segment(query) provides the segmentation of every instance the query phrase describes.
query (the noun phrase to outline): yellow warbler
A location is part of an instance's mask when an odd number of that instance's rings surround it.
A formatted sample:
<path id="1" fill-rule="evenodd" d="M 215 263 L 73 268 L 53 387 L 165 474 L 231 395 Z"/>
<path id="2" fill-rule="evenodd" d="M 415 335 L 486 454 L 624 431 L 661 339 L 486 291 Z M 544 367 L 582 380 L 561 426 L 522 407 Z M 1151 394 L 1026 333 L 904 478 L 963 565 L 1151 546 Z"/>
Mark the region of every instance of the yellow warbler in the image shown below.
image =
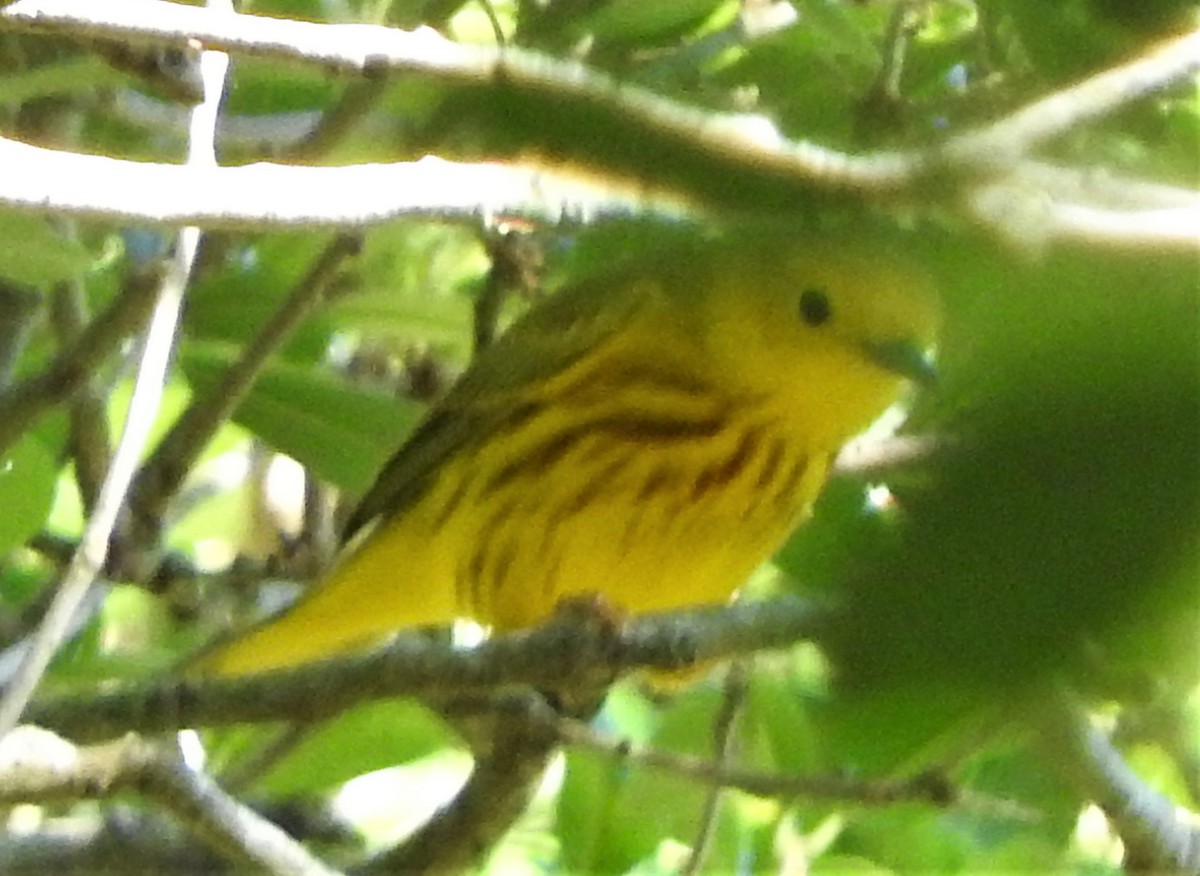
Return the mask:
<path id="1" fill-rule="evenodd" d="M 752 570 L 776 550 L 817 496 L 835 452 L 896 399 L 907 381 L 929 369 L 924 354 L 935 332 L 936 310 L 922 273 L 882 256 L 826 241 L 793 248 L 715 242 L 648 257 L 628 269 L 566 289 L 530 309 L 500 340 L 483 352 L 389 462 L 348 523 L 348 550 L 330 575 L 289 611 L 204 655 L 193 668 L 213 674 L 242 674 L 299 664 L 372 643 L 392 631 L 468 617 L 501 630 L 532 625 L 550 616 L 563 598 L 597 594 L 621 610 L 637 613 L 727 601 Z"/>

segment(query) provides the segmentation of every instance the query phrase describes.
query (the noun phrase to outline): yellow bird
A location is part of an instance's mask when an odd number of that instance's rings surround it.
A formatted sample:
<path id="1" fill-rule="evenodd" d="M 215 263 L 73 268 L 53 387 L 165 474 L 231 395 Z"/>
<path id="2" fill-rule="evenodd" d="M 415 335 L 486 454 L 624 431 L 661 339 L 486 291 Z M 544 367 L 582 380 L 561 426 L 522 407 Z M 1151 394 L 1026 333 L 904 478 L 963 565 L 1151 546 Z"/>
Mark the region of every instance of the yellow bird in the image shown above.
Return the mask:
<path id="1" fill-rule="evenodd" d="M 198 658 L 193 671 L 233 676 L 301 664 L 374 643 L 395 630 L 470 618 L 499 630 L 531 626 L 549 617 L 564 598 L 598 594 L 619 610 L 640 613 L 728 601 L 752 570 L 775 551 L 813 504 L 839 447 L 898 399 L 908 380 L 925 378 L 938 318 L 928 279 L 913 266 L 843 241 L 820 238 L 795 245 L 709 241 L 648 255 L 633 266 L 567 289 L 532 307 L 500 340 L 480 354 L 387 465 L 350 519 L 344 556 L 327 577 L 291 609 Z"/>

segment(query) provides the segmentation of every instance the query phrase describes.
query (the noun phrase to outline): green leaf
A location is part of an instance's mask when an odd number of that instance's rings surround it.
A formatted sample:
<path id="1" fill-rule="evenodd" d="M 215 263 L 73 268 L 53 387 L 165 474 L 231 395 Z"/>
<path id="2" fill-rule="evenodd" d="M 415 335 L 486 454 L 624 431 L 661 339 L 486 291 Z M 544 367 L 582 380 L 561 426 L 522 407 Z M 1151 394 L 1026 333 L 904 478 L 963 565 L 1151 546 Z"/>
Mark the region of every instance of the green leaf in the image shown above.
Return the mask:
<path id="1" fill-rule="evenodd" d="M 362 336 L 428 344 L 462 358 L 470 349 L 471 301 L 464 291 L 476 284 L 489 265 L 477 236 L 466 229 L 401 223 L 394 223 L 372 230 L 364 239 L 363 252 L 353 265 L 355 291 L 332 302 L 326 314 L 330 322 L 340 330 Z"/>
<path id="2" fill-rule="evenodd" d="M 835 853 L 861 856 L 899 872 L 946 873 L 962 872 L 970 859 L 971 849 L 968 838 L 949 829 L 944 814 L 916 804 L 898 804 L 885 808 L 860 812 L 849 822 L 833 846 Z"/>
<path id="3" fill-rule="evenodd" d="M 944 432 L 954 440 L 931 460 L 924 481 L 897 492 L 902 524 L 895 538 L 880 539 L 845 570 L 840 622 L 827 644 L 849 685 L 896 684 L 898 689 L 976 687 L 981 700 L 993 701 L 1005 688 L 1066 671 L 1085 684 L 1115 635 L 1140 646 L 1124 656 L 1151 671 L 1162 661 L 1162 626 L 1183 613 L 1194 616 L 1198 602 L 1196 533 L 1200 523 L 1200 375 L 1195 352 L 1200 329 L 1193 258 L 1150 260 L 1126 254 L 1063 251 L 1030 268 L 1003 259 L 973 264 L 969 281 L 959 284 L 974 300 L 955 305 L 956 330 L 970 345 L 947 344 L 943 373 Z"/>
<path id="4" fill-rule="evenodd" d="M 0 211 L 0 276 L 12 281 L 33 286 L 42 286 L 75 277 L 84 272 L 95 262 L 93 256 L 81 243 L 57 232 L 44 217 Z"/>
<path id="5" fill-rule="evenodd" d="M 281 759 L 257 785 L 267 796 L 282 797 L 310 794 L 327 790 L 364 773 L 409 762 L 436 752 L 453 743 L 454 739 L 444 722 L 422 705 L 410 700 L 390 700 L 357 707 L 324 724 Z"/>
<path id="6" fill-rule="evenodd" d="M 310 368 L 274 362 L 266 367 L 253 388 L 236 410 L 232 418 L 278 450 L 298 460 L 318 476 L 353 493 L 367 489 L 381 465 L 417 421 L 418 405 L 351 387 L 332 374 Z M 211 392 L 238 357 L 237 349 L 218 344 L 187 344 L 180 361 L 185 374 L 200 393 Z"/>
<path id="7" fill-rule="evenodd" d="M 220 269 L 209 272 L 189 295 L 184 323 L 186 336 L 191 339 L 244 345 L 257 336 L 302 281 L 329 239 L 329 234 L 296 234 L 272 236 L 226 249 Z M 295 328 L 276 355 L 301 362 L 314 362 L 322 358 L 328 346 L 331 328 L 322 311 L 311 315 Z"/>
<path id="8" fill-rule="evenodd" d="M 582 26 L 601 40 L 622 43 L 652 42 L 668 40 L 690 32 L 727 4 L 725 0 L 676 0 L 670 3 L 647 3 L 640 0 L 610 0 L 599 5 L 597 11 L 586 18 Z"/>
<path id="9" fill-rule="evenodd" d="M 58 470 L 58 465 L 38 435 L 30 433 L 22 437 L 0 461 L 0 525 L 0 555 L 25 542 L 42 529 L 49 514 L 55 492 Z"/>
<path id="10" fill-rule="evenodd" d="M 570 752 L 559 805 L 557 829 L 562 840 L 564 863 L 571 872 L 622 872 L 654 855 L 663 837 L 690 840 L 698 825 L 706 793 L 694 780 L 621 762 L 589 752 Z M 700 751 L 707 747 L 717 692 L 706 687 L 694 689 L 676 700 L 646 744 L 678 750 Z"/>
<path id="11" fill-rule="evenodd" d="M 593 751 L 569 750 L 566 756 L 565 776 L 558 798 L 555 827 L 561 842 L 562 863 L 568 872 L 598 872 L 628 869 L 629 863 L 608 862 L 607 846 L 610 840 L 610 824 L 621 784 L 629 768 L 615 759 Z"/>

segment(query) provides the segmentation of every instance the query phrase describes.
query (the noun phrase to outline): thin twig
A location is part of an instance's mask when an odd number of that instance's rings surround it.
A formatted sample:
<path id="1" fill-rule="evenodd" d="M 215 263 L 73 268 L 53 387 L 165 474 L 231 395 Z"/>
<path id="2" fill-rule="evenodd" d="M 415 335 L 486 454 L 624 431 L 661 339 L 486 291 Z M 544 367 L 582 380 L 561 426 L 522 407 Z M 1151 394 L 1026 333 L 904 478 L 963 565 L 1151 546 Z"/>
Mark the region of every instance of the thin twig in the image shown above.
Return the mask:
<path id="1" fill-rule="evenodd" d="M 477 0 L 477 4 L 482 8 L 490 24 L 496 44 L 499 48 L 504 48 L 507 42 L 501 25 L 491 0 Z"/>
<path id="2" fill-rule="evenodd" d="M 301 575 L 316 576 L 330 569 L 335 561 L 340 545 L 339 494 L 336 488 L 314 477 L 306 475 L 304 486 L 304 505 L 300 531 L 295 543 L 302 556 L 293 556 L 289 567 Z"/>
<path id="3" fill-rule="evenodd" d="M 108 555 L 109 543 L 121 507 L 156 418 L 186 288 L 199 243 L 200 230 L 192 227 L 180 230 L 174 258 L 164 278 L 144 336 L 142 353 L 124 428 L 76 553 L 56 586 L 54 598 L 0 703 L 0 740 L 15 726 L 51 659 L 91 594 Z M 213 140 L 228 59 L 220 53 L 208 52 L 200 59 L 206 99 L 194 111 L 188 163 L 215 163 Z"/>
<path id="4" fill-rule="evenodd" d="M 142 326 L 156 299 L 157 287 L 148 277 L 139 277 L 131 283 L 103 314 L 92 320 L 73 346 L 63 350 L 41 371 L 17 384 L 0 398 L 0 454 L 9 447 L 43 415 L 59 403 L 73 396 L 96 371 L 100 363 L 113 353 L 124 339 Z"/>
<path id="5" fill-rule="evenodd" d="M 632 745 L 628 741 L 611 739 L 584 723 L 555 716 L 560 741 L 623 761 L 688 777 L 704 785 L 739 790 L 760 797 L 784 800 L 804 799 L 833 801 L 872 806 L 890 805 L 899 802 L 920 802 L 941 808 L 959 806 L 1016 820 L 1031 821 L 1038 815 L 1018 803 L 958 789 L 937 773 L 924 773 L 908 779 L 863 780 L 839 775 L 780 775 L 735 768 L 700 757 Z"/>
<path id="6" fill-rule="evenodd" d="M 291 142 L 277 153 L 280 163 L 313 163 L 331 153 L 368 116 L 371 106 L 381 97 L 389 83 L 385 77 L 372 77 L 348 83 L 336 104 L 320 116 L 320 121 L 302 137 Z"/>
<path id="7" fill-rule="evenodd" d="M 191 771 L 171 748 L 130 734 L 117 741 L 82 749 L 40 728 L 23 727 L 9 735 L 0 746 L 0 799 L 6 804 L 108 798 L 122 791 L 136 791 L 164 808 L 229 857 L 245 865 L 283 876 L 335 876 L 335 872 L 318 861 L 277 827 L 224 793 L 205 775 Z"/>
<path id="8" fill-rule="evenodd" d="M 491 266 L 485 276 L 483 287 L 475 298 L 473 318 L 473 337 L 475 354 L 490 346 L 499 331 L 499 320 L 504 303 L 514 291 L 528 292 L 537 286 L 539 272 L 542 265 L 542 254 L 528 233 L 512 228 L 485 228 L 482 232 L 483 243 L 491 260 Z"/>
<path id="9" fill-rule="evenodd" d="M 91 513 L 110 462 L 111 442 L 103 393 L 99 387 L 95 374 L 87 376 L 71 403 L 69 446 L 75 469 L 75 478 L 86 515 Z M 85 289 L 79 279 L 71 279 L 59 284 L 51 295 L 51 319 L 62 349 L 70 350 L 86 329 L 87 309 Z"/>
<path id="10" fill-rule="evenodd" d="M 721 703 L 713 722 L 713 751 L 712 764 L 719 769 L 726 769 L 735 756 L 737 720 L 744 706 L 748 683 L 745 664 L 741 661 L 734 661 L 729 667 L 725 677 Z M 718 821 L 724 788 L 718 783 L 709 787 L 700 820 L 700 825 L 689 855 L 680 872 L 682 876 L 693 876 L 703 872 L 706 859 L 710 850 Z"/>
<path id="11" fill-rule="evenodd" d="M 31 331 L 39 314 L 41 298 L 37 293 L 0 279 L 0 399 L 7 392 Z"/>
<path id="12" fill-rule="evenodd" d="M 873 89 L 890 101 L 900 101 L 900 85 L 904 67 L 904 62 L 913 34 L 918 3 L 913 0 L 902 0 L 894 5 L 883 40 L 882 63 Z"/>
<path id="13" fill-rule="evenodd" d="M 221 784 L 231 793 L 240 793 L 264 777 L 284 758 L 313 736 L 316 725 L 288 725 L 283 728 L 260 748 L 240 757 L 234 764 L 220 773 Z"/>
<path id="14" fill-rule="evenodd" d="M 145 336 L 142 356 L 125 426 L 76 553 L 57 584 L 55 597 L 0 704 L 0 739 L 15 725 L 55 651 L 74 622 L 76 613 L 85 602 L 106 560 L 110 538 L 139 458 L 147 441 L 156 415 L 194 248 L 182 244 L 174 266 L 165 279 Z M 198 231 L 191 240 L 198 240 Z"/>
<path id="15" fill-rule="evenodd" d="M 151 545 L 157 542 L 157 526 L 164 516 L 164 507 L 177 490 L 214 433 L 228 418 L 249 391 L 262 368 L 295 327 L 309 314 L 327 288 L 345 259 L 359 251 L 360 242 L 357 235 L 339 235 L 326 247 L 310 270 L 267 323 L 246 346 L 240 358 L 211 390 L 195 400 L 182 414 L 145 464 L 131 488 L 129 509 L 138 526 L 133 538 L 135 545 Z"/>
<path id="16" fill-rule="evenodd" d="M 880 67 L 874 82 L 857 106 L 857 128 L 868 142 L 875 141 L 902 122 L 903 102 L 900 86 L 905 60 L 913 33 L 918 3 L 913 0 L 902 0 L 894 4 L 882 42 Z"/>

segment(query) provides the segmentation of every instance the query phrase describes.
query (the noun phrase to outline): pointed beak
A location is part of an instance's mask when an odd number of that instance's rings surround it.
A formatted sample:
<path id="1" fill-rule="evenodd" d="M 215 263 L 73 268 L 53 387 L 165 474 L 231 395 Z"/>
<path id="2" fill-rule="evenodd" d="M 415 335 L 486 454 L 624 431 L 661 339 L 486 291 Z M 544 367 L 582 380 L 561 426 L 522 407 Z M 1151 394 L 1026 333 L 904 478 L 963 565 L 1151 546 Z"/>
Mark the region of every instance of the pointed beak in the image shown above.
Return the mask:
<path id="1" fill-rule="evenodd" d="M 908 341 L 889 341 L 885 342 L 871 342 L 864 344 L 863 348 L 868 358 L 879 366 L 909 379 L 922 386 L 931 386 L 937 383 L 936 370 L 929 352 L 918 344 Z"/>

